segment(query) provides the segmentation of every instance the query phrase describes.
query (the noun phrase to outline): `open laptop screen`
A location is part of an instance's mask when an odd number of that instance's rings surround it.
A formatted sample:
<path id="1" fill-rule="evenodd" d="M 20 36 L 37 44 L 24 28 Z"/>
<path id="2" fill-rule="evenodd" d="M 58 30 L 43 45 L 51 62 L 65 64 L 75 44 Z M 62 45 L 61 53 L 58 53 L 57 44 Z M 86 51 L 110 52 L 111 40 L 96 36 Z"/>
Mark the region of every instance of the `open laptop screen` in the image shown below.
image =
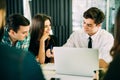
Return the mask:
<path id="1" fill-rule="evenodd" d="M 94 70 L 98 70 L 99 68 L 98 52 L 98 50 L 96 49 L 80 48 L 76 48 L 60 47 L 54 47 L 54 49 L 53 47 L 54 51 L 55 65 L 56 73 L 63 74 L 74 75 L 89 76 L 93 76 L 94 74 Z"/>

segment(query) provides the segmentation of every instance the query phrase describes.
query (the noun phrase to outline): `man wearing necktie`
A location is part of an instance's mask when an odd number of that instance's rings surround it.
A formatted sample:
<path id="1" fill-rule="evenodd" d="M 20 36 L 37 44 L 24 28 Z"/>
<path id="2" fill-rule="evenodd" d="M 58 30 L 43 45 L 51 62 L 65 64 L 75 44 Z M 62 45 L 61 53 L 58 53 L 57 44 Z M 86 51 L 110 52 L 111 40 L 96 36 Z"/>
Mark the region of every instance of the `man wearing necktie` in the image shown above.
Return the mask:
<path id="1" fill-rule="evenodd" d="M 102 68 L 107 68 L 109 63 L 111 62 L 112 58 L 109 52 L 110 52 L 111 49 L 113 45 L 114 39 L 112 35 L 113 34 L 111 34 L 103 29 L 101 29 L 102 23 L 104 20 L 105 16 L 103 12 L 99 9 L 95 7 L 92 7 L 90 8 L 84 12 L 83 17 L 84 17 L 83 21 L 83 25 L 81 30 L 77 31 L 75 31 L 72 33 L 67 41 L 63 46 L 64 47 L 69 47 L 84 48 L 89 48 L 98 49 L 99 53 L 99 67 Z"/>
<path id="2" fill-rule="evenodd" d="M 93 38 L 89 37 L 88 48 L 92 48 L 92 39 Z"/>

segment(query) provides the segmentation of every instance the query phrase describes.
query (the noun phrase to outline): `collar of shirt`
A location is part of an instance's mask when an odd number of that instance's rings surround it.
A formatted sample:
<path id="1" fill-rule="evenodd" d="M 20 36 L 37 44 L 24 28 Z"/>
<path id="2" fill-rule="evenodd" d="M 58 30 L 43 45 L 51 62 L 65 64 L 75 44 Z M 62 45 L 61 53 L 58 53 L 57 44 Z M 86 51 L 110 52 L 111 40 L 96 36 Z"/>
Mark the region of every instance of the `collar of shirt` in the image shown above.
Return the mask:
<path id="1" fill-rule="evenodd" d="M 95 38 L 96 40 L 96 38 L 100 32 L 101 30 L 101 28 L 99 28 L 97 32 L 93 35 L 91 36 L 92 40 L 93 42 Z M 83 31 L 85 30 L 82 30 L 84 34 L 83 34 L 85 38 L 89 40 L 89 36 L 90 37 L 86 32 Z"/>
<path id="2" fill-rule="evenodd" d="M 30 39 L 30 35 L 29 33 L 28 37 L 27 37 L 22 41 L 17 41 L 15 45 L 14 46 L 14 47 L 23 49 L 28 50 Z M 12 43 L 12 42 L 7 31 L 8 30 L 6 30 L 2 39 L 2 43 L 6 44 L 11 47 L 13 46 Z"/>

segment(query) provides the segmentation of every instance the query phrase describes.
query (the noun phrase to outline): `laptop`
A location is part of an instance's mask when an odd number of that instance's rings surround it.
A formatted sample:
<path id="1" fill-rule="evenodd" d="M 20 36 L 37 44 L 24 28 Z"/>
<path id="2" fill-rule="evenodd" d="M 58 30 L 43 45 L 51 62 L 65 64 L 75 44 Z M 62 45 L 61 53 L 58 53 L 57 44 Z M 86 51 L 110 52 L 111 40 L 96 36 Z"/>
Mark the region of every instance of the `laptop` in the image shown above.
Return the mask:
<path id="1" fill-rule="evenodd" d="M 53 50 L 54 48 L 54 53 L 55 67 L 56 73 L 59 74 L 71 75 L 80 76 L 84 76 L 93 77 L 94 73 L 94 70 L 98 70 L 99 68 L 98 52 L 98 50 L 97 49 L 81 48 L 77 48 L 61 47 L 54 47 Z"/>

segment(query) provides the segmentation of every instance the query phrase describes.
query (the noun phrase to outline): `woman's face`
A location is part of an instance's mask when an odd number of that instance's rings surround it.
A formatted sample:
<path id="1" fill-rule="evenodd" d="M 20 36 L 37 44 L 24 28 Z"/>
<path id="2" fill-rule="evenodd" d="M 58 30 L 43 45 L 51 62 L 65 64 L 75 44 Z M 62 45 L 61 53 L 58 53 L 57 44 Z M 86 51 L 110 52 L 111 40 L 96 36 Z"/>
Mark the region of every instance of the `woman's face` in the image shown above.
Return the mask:
<path id="1" fill-rule="evenodd" d="M 44 28 L 44 34 L 48 34 L 49 36 L 51 29 L 51 23 L 49 19 L 47 19 L 44 24 L 45 25 Z"/>

